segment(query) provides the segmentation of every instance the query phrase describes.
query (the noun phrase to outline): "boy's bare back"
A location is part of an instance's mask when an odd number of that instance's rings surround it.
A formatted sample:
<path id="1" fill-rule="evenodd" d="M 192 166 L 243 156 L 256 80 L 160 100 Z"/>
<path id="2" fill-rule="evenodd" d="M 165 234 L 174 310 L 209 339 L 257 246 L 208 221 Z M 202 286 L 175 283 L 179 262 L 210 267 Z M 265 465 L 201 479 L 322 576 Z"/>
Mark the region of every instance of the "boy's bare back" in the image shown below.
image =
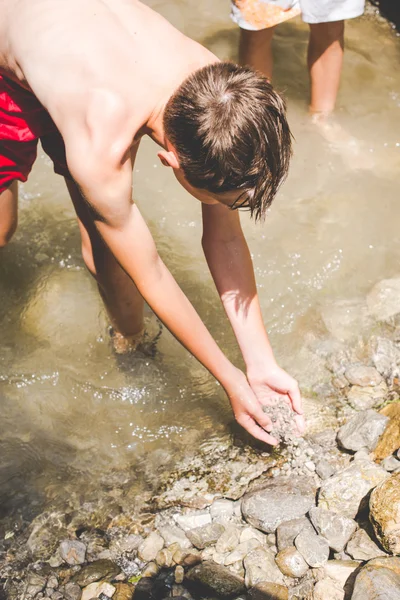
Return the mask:
<path id="1" fill-rule="evenodd" d="M 136 0 L 37 0 L 0 0 L 0 71 L 32 91 L 49 112 L 61 131 L 67 114 L 69 119 L 75 112 L 84 115 L 86 106 L 93 101 L 93 94 L 98 94 L 100 101 L 104 99 L 109 102 L 120 101 L 129 107 L 128 115 L 134 134 L 144 125 L 149 114 L 154 110 L 158 98 L 164 96 L 166 91 L 172 90 L 193 70 L 216 60 L 214 56 L 200 45 L 183 35 L 158 14 Z"/>

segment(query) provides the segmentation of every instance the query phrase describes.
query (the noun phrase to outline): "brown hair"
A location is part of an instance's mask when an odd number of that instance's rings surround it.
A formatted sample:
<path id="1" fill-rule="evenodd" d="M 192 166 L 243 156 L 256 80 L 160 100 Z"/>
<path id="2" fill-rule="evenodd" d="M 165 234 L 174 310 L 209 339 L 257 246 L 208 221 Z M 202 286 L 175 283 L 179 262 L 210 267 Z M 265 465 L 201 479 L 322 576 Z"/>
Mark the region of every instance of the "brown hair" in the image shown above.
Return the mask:
<path id="1" fill-rule="evenodd" d="M 284 101 L 274 90 L 265 77 L 251 69 L 228 62 L 219 62 L 204 67 L 196 71 L 185 80 L 168 101 L 164 114 L 164 127 L 166 135 L 176 149 L 182 170 L 187 180 L 192 186 L 215 193 L 238 190 L 239 194 L 231 208 L 247 207 L 256 220 L 264 216 L 266 211 L 287 175 L 291 153 L 291 134 L 286 118 Z"/>

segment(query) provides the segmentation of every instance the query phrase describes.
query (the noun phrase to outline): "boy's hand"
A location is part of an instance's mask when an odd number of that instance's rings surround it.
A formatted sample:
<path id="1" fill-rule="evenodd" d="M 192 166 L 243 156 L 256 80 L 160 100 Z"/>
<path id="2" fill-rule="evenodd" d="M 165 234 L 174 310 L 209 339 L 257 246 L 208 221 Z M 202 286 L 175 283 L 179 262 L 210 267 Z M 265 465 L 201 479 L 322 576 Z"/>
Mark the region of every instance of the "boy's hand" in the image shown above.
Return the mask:
<path id="1" fill-rule="evenodd" d="M 271 445 L 277 445 L 279 441 L 268 433 L 272 428 L 272 423 L 270 418 L 263 410 L 260 402 L 252 390 L 246 377 L 240 370 L 237 370 L 237 376 L 234 384 L 230 383 L 225 386 L 225 390 L 230 400 L 235 417 L 238 423 L 254 437 Z"/>
<path id="2" fill-rule="evenodd" d="M 264 406 L 275 402 L 277 394 L 286 397 L 296 415 L 295 420 L 299 434 L 303 433 L 305 429 L 305 422 L 303 414 L 301 395 L 297 381 L 282 369 L 274 362 L 262 372 L 252 373 L 248 373 L 247 377 L 251 388 L 258 401 Z"/>

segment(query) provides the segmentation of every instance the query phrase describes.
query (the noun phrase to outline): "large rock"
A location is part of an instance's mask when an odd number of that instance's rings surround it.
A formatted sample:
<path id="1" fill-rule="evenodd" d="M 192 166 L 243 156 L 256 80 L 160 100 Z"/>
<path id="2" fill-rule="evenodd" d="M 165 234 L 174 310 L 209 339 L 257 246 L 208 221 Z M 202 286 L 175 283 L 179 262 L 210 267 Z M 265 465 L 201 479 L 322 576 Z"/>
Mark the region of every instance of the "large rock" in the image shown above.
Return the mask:
<path id="1" fill-rule="evenodd" d="M 379 413 L 389 417 L 390 420 L 374 451 L 374 456 L 375 460 L 379 461 L 393 454 L 400 446 L 400 402 L 390 404 L 382 409 Z"/>
<path id="2" fill-rule="evenodd" d="M 366 410 L 355 415 L 344 425 L 338 430 L 337 438 L 341 446 L 348 450 L 356 451 L 362 448 L 366 448 L 371 451 L 375 448 L 381 435 L 384 431 L 389 421 L 389 418 L 372 410 Z"/>
<path id="3" fill-rule="evenodd" d="M 360 562 L 352 560 L 329 560 L 324 566 L 324 572 L 326 576 L 335 581 L 339 584 L 342 588 L 347 590 L 348 586 L 353 584 L 355 571 L 359 568 Z"/>
<path id="4" fill-rule="evenodd" d="M 276 563 L 283 574 L 289 577 L 296 578 L 302 577 L 308 571 L 309 567 L 308 565 L 302 556 L 294 546 L 283 549 L 275 558 Z"/>
<path id="5" fill-rule="evenodd" d="M 294 545 L 294 541 L 298 534 L 305 529 L 309 534 L 313 534 L 314 530 L 309 520 L 305 517 L 301 517 L 299 518 L 284 522 L 278 526 L 276 533 L 276 537 L 277 547 L 279 551 L 281 551 L 286 548 Z"/>
<path id="6" fill-rule="evenodd" d="M 268 483 L 260 490 L 248 493 L 243 497 L 241 506 L 244 519 L 253 526 L 267 533 L 273 533 L 281 523 L 303 516 L 315 505 L 315 497 L 316 491 L 314 479 L 306 477 L 282 477 L 275 478 Z"/>
<path id="7" fill-rule="evenodd" d="M 280 584 L 284 583 L 284 579 L 282 573 L 275 562 L 275 555 L 270 549 L 266 548 L 258 547 L 248 553 L 244 560 L 245 574 L 245 582 L 247 587 L 251 587 L 263 582 L 267 581 Z"/>
<path id="8" fill-rule="evenodd" d="M 330 511 L 324 509 L 320 507 L 313 507 L 309 513 L 310 519 L 316 530 L 320 535 L 326 539 L 330 547 L 337 552 L 341 552 L 345 547 L 347 543 L 356 530 L 357 528 L 357 523 L 352 519 L 347 518 Z"/>
<path id="9" fill-rule="evenodd" d="M 349 518 L 355 518 L 360 508 L 362 501 L 369 492 L 388 477 L 388 473 L 379 466 L 365 459 L 361 459 L 352 463 L 346 468 L 339 471 L 333 476 L 327 480 L 322 482 L 319 494 L 318 502 L 318 506 L 343 515 Z"/>
<path id="10" fill-rule="evenodd" d="M 310 567 L 322 567 L 327 561 L 329 557 L 329 543 L 322 537 L 317 535 L 315 532 L 311 535 L 307 534 L 304 530 L 295 538 L 295 546 Z"/>
<path id="11" fill-rule="evenodd" d="M 372 336 L 370 339 L 368 344 L 372 361 L 374 365 L 380 374 L 387 379 L 391 379 L 396 371 L 397 373 L 397 363 L 400 362 L 400 351 L 392 340 L 378 336 Z"/>
<path id="12" fill-rule="evenodd" d="M 369 561 L 360 571 L 356 577 L 353 594 L 350 600 L 400 600 L 400 558 L 388 557 L 386 558 L 380 558 Z"/>
<path id="13" fill-rule="evenodd" d="M 187 580 L 196 586 L 196 591 L 202 591 L 225 598 L 230 598 L 245 592 L 245 587 L 244 580 L 240 577 L 232 573 L 226 568 L 211 561 L 206 561 L 192 568 L 186 575 Z"/>
<path id="14" fill-rule="evenodd" d="M 363 387 L 368 386 L 373 387 L 378 385 L 382 381 L 382 377 L 377 370 L 373 367 L 366 366 L 357 364 L 349 365 L 344 374 L 346 378 L 350 384 L 359 386 Z"/>
<path id="15" fill-rule="evenodd" d="M 386 279 L 379 282 L 373 287 L 367 297 L 367 304 L 369 312 L 373 317 L 379 321 L 388 321 L 400 312 L 400 305 L 399 301 L 400 293 L 400 278 L 393 278 L 391 279 Z"/>
<path id="16" fill-rule="evenodd" d="M 383 380 L 380 384 L 374 387 L 363 387 L 356 385 L 352 386 L 347 395 L 347 399 L 349 403 L 354 409 L 359 411 L 371 409 L 382 404 L 384 399 L 388 393 L 388 389 L 386 384 Z"/>
<path id="17" fill-rule="evenodd" d="M 374 558 L 381 557 L 386 555 L 369 536 L 365 530 L 359 529 L 352 537 L 346 548 L 346 553 L 355 560 L 366 561 Z"/>
<path id="18" fill-rule="evenodd" d="M 385 549 L 392 554 L 400 554 L 400 471 L 391 475 L 387 480 L 382 483 L 372 492 L 370 500 L 370 519 L 375 531 L 375 533 Z"/>

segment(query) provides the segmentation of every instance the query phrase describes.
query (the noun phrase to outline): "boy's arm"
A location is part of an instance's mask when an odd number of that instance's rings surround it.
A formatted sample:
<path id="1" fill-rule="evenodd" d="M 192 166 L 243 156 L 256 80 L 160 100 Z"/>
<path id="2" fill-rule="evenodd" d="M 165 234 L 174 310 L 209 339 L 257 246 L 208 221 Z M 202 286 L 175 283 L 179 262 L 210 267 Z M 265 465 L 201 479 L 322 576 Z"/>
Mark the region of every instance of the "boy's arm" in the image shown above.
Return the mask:
<path id="1" fill-rule="evenodd" d="M 68 136 L 66 141 L 67 157 L 70 170 L 84 197 L 92 209 L 96 226 L 100 234 L 122 267 L 134 281 L 139 291 L 160 319 L 180 342 L 208 369 L 224 388 L 230 400 L 237 420 L 253 436 L 267 443 L 274 444 L 278 442 L 265 431 L 271 428 L 271 421 L 261 408 L 244 374 L 227 359 L 215 342 L 191 304 L 179 287 L 159 256 L 152 237 L 137 207 L 131 200 L 132 166 L 128 151 L 121 154 L 120 148 L 127 147 L 126 139 L 112 145 L 84 137 Z"/>
<path id="2" fill-rule="evenodd" d="M 288 395 L 295 413 L 302 414 L 301 398 L 297 382 L 277 365 L 268 338 L 263 322 L 256 287 L 253 267 L 248 247 L 241 228 L 238 211 L 234 211 L 221 204 L 203 204 L 203 235 L 202 244 L 207 261 L 225 310 L 230 321 L 242 353 L 247 369 L 247 378 L 258 400 L 262 403 L 267 403 L 275 392 Z M 303 418 L 298 418 L 299 429 L 303 428 Z"/>

